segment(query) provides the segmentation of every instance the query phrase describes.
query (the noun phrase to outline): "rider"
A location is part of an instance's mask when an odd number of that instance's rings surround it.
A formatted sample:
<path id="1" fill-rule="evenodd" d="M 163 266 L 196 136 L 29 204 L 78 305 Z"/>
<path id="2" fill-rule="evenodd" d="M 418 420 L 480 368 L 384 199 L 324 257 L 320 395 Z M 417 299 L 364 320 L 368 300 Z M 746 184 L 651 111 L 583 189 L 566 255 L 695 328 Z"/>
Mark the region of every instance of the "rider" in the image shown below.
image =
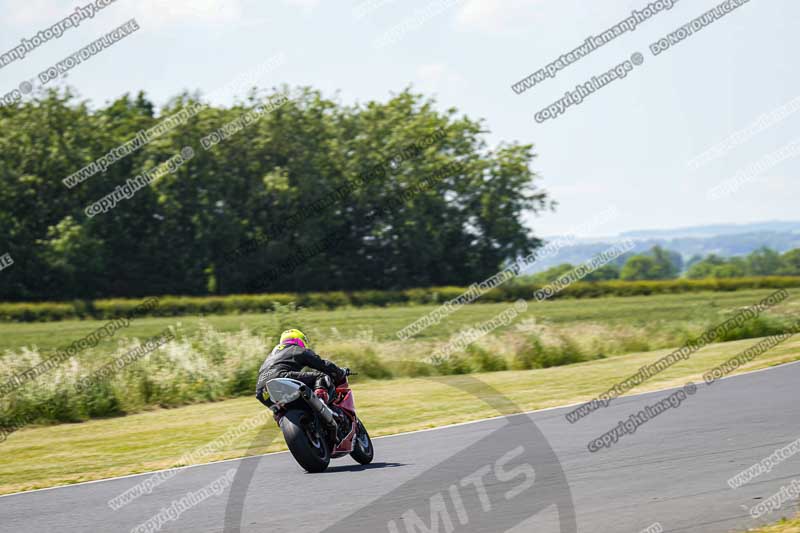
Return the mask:
<path id="1" fill-rule="evenodd" d="M 340 368 L 333 363 L 321 358 L 309 348 L 309 342 L 305 334 L 297 329 L 290 329 L 283 332 L 280 338 L 279 344 L 275 346 L 260 368 L 257 382 L 256 397 L 265 405 L 270 405 L 264 395 L 266 384 L 269 380 L 277 378 L 288 378 L 300 381 L 310 387 L 314 387 L 314 394 L 327 404 L 333 397 L 335 390 L 334 384 L 340 384 L 347 376 L 346 369 Z M 302 372 L 303 367 L 309 367 L 315 370 L 311 372 Z"/>

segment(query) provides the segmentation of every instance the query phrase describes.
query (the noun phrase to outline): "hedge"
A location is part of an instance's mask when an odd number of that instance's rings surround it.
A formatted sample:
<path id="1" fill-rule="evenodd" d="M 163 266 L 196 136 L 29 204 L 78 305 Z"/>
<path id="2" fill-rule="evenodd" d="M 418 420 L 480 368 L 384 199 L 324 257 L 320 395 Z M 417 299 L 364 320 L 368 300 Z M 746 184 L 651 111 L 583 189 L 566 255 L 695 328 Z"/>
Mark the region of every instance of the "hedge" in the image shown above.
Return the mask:
<path id="1" fill-rule="evenodd" d="M 443 303 L 459 296 L 469 289 L 462 287 L 449 286 L 391 291 L 368 290 L 348 292 L 284 293 L 197 297 L 183 296 L 159 296 L 160 304 L 148 313 L 149 316 L 173 316 L 219 314 L 263 313 L 273 311 L 275 304 L 286 305 L 293 302 L 300 307 L 315 309 L 333 309 L 346 306 L 363 307 L 367 306 L 414 305 Z M 627 281 L 577 282 L 567 286 L 550 298 L 594 298 L 608 296 L 631 296 L 709 291 L 732 291 L 746 289 L 772 289 L 800 287 L 800 277 L 763 277 L 689 280 L 685 279 L 654 281 Z M 131 311 L 144 299 L 107 299 L 94 301 L 27 303 L 0 303 L 0 322 L 41 322 L 74 319 L 110 319 Z M 510 283 L 491 290 L 481 296 L 481 302 L 499 302 L 514 301 L 520 298 L 533 299 L 533 293 L 542 286 Z"/>

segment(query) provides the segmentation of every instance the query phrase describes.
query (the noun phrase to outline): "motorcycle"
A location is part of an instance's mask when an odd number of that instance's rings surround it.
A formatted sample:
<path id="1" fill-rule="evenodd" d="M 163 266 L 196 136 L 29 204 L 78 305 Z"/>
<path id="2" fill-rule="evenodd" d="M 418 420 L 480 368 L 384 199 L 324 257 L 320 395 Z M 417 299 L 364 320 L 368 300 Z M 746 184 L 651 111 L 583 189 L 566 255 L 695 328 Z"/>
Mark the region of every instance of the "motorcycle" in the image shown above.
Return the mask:
<path id="1" fill-rule="evenodd" d="M 346 378 L 354 374 L 348 370 L 343 382 L 336 387 L 334 398 L 329 406 L 314 394 L 310 387 L 299 381 L 287 378 L 278 378 L 268 381 L 266 385 L 273 413 L 291 453 L 297 462 L 309 473 L 318 473 L 326 470 L 331 459 L 342 457 L 349 454 L 354 460 L 363 465 L 369 464 L 373 460 L 374 450 L 368 432 L 356 415 L 353 393 Z"/>

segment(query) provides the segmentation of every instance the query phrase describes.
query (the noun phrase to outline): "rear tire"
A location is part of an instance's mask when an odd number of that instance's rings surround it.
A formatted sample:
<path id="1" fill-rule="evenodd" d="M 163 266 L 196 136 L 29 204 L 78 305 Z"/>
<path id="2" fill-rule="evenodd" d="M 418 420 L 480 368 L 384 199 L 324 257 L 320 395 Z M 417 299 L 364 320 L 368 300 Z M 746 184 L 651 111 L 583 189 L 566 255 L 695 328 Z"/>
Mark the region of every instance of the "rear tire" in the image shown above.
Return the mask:
<path id="1" fill-rule="evenodd" d="M 370 464 L 372 462 L 374 455 L 374 449 L 368 433 L 366 429 L 360 421 L 358 421 L 357 429 L 357 433 L 354 438 L 354 445 L 353 450 L 350 454 L 352 458 L 362 465 Z"/>
<path id="2" fill-rule="evenodd" d="M 330 448 L 323 435 L 311 435 L 309 426 L 311 415 L 299 410 L 291 410 L 281 420 L 280 425 L 284 438 L 291 453 L 297 462 L 309 473 L 321 473 L 328 467 L 330 460 Z"/>

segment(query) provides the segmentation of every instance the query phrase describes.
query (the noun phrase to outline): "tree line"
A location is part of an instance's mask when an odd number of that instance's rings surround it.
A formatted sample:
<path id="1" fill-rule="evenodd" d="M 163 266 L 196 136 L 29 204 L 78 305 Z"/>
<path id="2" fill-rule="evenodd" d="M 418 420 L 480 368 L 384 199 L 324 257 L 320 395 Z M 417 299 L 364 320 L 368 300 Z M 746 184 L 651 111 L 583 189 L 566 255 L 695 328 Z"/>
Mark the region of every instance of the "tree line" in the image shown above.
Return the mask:
<path id="1" fill-rule="evenodd" d="M 11 301 L 85 299 L 172 294 L 193 295 L 403 288 L 467 284 L 494 274 L 501 266 L 536 249 L 541 243 L 522 222 L 523 213 L 552 209 L 553 203 L 532 170 L 533 146 L 507 142 L 491 149 L 484 140 L 487 126 L 452 109 L 439 110 L 435 101 L 406 90 L 383 101 L 345 105 L 309 87 L 281 88 L 288 100 L 256 120 L 245 120 L 278 92 L 253 89 L 248 97 L 229 107 L 202 104 L 202 95 L 186 93 L 175 96 L 160 109 L 142 93 L 124 96 L 98 107 L 68 91 L 46 91 L 29 100 L 0 108 L 0 255 L 8 253 L 14 264 L 0 272 L 0 299 Z M 112 208 L 87 217 L 86 209 L 138 176 L 147 174 L 187 147 L 195 149 L 193 159 L 163 175 Z M 231 133 L 213 146 L 201 146 L 201 140 L 217 130 Z M 282 268 L 296 251 L 315 250 L 290 269 Z M 338 237 L 319 251 L 316 247 L 333 233 Z"/>
<path id="2" fill-rule="evenodd" d="M 583 280 L 588 281 L 622 280 L 634 281 L 676 279 L 682 277 L 690 279 L 725 278 L 738 278 L 756 276 L 800 276 L 800 249 L 791 250 L 781 254 L 765 246 L 745 256 L 727 258 L 712 254 L 705 256 L 696 255 L 685 261 L 679 253 L 665 249 L 659 246 L 653 246 L 648 252 L 637 254 L 625 254 L 616 261 L 608 264 L 587 275 Z M 549 283 L 575 268 L 571 263 L 564 263 L 533 275 L 523 276 L 520 281 L 540 284 Z"/>

